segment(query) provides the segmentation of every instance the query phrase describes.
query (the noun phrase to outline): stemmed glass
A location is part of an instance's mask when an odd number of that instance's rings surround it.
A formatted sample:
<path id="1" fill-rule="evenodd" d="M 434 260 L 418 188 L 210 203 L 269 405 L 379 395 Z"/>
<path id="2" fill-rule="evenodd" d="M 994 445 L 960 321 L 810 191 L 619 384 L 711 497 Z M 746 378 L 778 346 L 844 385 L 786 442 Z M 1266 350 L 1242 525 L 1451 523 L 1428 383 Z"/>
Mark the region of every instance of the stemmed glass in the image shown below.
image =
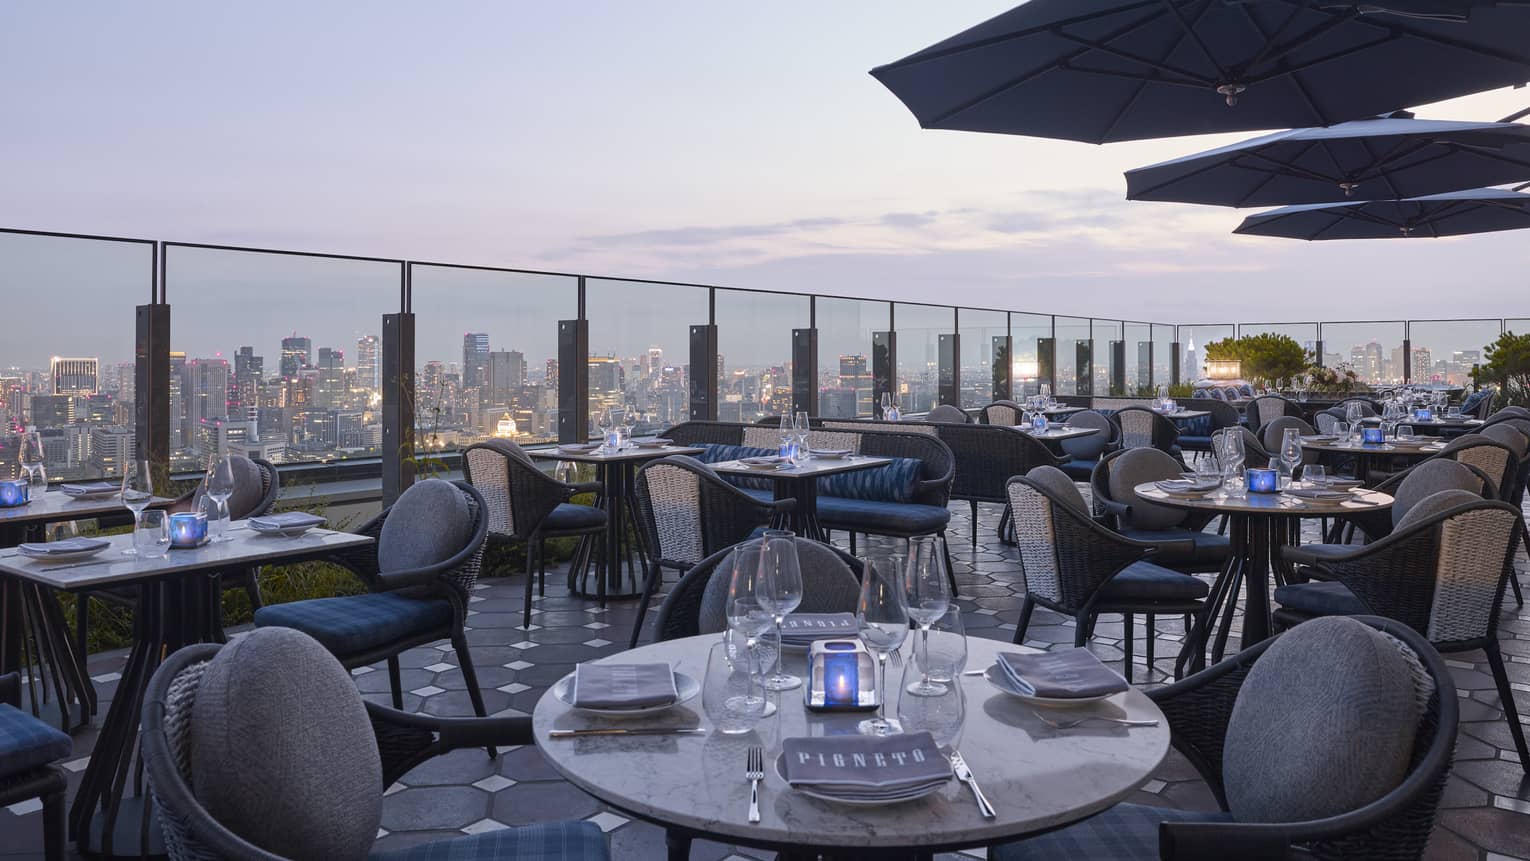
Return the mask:
<path id="1" fill-rule="evenodd" d="M 608 407 L 601 410 L 597 418 L 597 426 L 600 432 L 602 448 L 609 448 L 609 443 L 610 431 L 613 426 L 614 420 L 610 408 Z"/>
<path id="2" fill-rule="evenodd" d="M 47 490 L 47 479 L 45 467 L 45 453 L 40 433 L 28 430 L 21 435 L 18 457 L 19 463 L 27 478 L 29 493 L 34 499 L 38 498 Z"/>
<path id="3" fill-rule="evenodd" d="M 892 408 L 892 400 L 890 392 L 885 391 L 881 394 L 879 403 L 882 417 L 888 418 Z"/>
<path id="4" fill-rule="evenodd" d="M 123 504 L 134 514 L 134 544 L 137 545 L 137 533 L 141 524 L 143 513 L 153 500 L 153 485 L 150 461 L 136 459 L 127 462 L 124 468 L 121 497 Z M 124 550 L 123 555 L 134 556 L 138 553 L 135 546 Z"/>
<path id="5" fill-rule="evenodd" d="M 927 536 L 912 538 L 904 586 L 908 614 L 920 628 L 920 649 L 922 653 L 928 650 L 930 627 L 951 608 L 951 595 L 942 557 L 938 549 L 936 536 Z M 944 692 L 944 687 L 931 679 L 926 672 L 920 680 L 905 690 L 917 696 L 933 696 Z M 927 665 L 927 660 L 921 659 L 921 666 Z"/>
<path id="6" fill-rule="evenodd" d="M 221 542 L 233 540 L 227 533 L 226 528 L 230 514 L 227 503 L 236 488 L 231 455 L 226 454 L 220 457 L 215 455 L 210 460 L 204 481 L 206 495 L 216 503 L 216 521 L 212 529 L 212 540 Z"/>
<path id="7" fill-rule="evenodd" d="M 623 446 L 630 446 L 633 435 L 638 419 L 637 412 L 631 408 L 623 409 L 620 425 L 622 433 L 622 442 Z"/>
<path id="8" fill-rule="evenodd" d="M 900 648 L 908 635 L 908 613 L 901 581 L 902 559 L 894 554 L 889 560 L 862 559 L 862 581 L 857 610 L 857 622 L 860 639 L 878 659 L 878 678 L 879 704 L 875 718 L 862 721 L 856 727 L 862 735 L 887 736 L 900 733 L 900 726 L 884 717 L 888 691 L 886 680 L 886 666 L 889 656 Z"/>
<path id="9" fill-rule="evenodd" d="M 726 601 L 726 616 L 733 646 L 729 654 L 736 659 L 742 657 L 747 663 L 751 673 L 763 675 L 765 662 L 760 652 L 760 637 L 773 626 L 773 618 L 758 600 L 756 583 L 760 572 L 760 563 L 764 540 L 754 539 L 738 545 L 733 552 L 734 565 Z M 766 715 L 774 713 L 774 704 L 766 703 Z M 742 656 L 738 653 L 742 644 Z"/>
<path id="10" fill-rule="evenodd" d="M 780 443 L 779 453 L 784 457 L 795 459 L 792 443 L 795 432 L 793 418 L 790 413 L 783 413 L 780 419 L 778 428 Z"/>
<path id="11" fill-rule="evenodd" d="M 808 438 L 810 431 L 809 417 L 806 411 L 798 411 L 794 414 L 793 426 L 797 447 L 797 454 L 799 458 L 806 458 L 809 454 Z"/>
<path id="12" fill-rule="evenodd" d="M 1281 461 L 1286 465 L 1290 482 L 1294 481 L 1303 456 L 1302 445 L 1299 428 L 1286 428 L 1282 433 L 1280 452 Z"/>
<path id="13" fill-rule="evenodd" d="M 1246 458 L 1246 452 L 1242 433 L 1235 428 L 1230 431 L 1222 433 L 1218 447 L 1218 460 L 1221 468 L 1225 492 L 1230 496 L 1239 496 L 1239 490 L 1237 483 Z"/>
<path id="14" fill-rule="evenodd" d="M 763 680 L 766 690 L 779 691 L 795 689 L 801 685 L 801 678 L 784 672 L 782 665 L 784 619 L 800 605 L 803 595 L 803 585 L 793 532 L 782 530 L 767 530 L 764 535 L 759 571 L 755 583 L 755 594 L 760 606 L 771 615 L 776 627 L 777 650 L 775 671 Z"/>

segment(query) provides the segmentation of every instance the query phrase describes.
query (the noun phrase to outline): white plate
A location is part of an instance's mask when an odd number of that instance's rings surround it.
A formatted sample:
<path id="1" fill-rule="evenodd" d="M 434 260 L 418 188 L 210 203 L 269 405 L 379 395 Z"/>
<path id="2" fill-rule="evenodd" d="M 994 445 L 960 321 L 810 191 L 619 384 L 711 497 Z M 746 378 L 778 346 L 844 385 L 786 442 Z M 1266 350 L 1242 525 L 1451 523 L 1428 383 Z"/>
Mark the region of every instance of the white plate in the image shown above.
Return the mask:
<path id="1" fill-rule="evenodd" d="M 848 450 L 825 450 L 827 451 L 812 450 L 811 455 L 814 459 L 837 460 L 842 460 L 847 458 L 853 453 Z"/>
<path id="2" fill-rule="evenodd" d="M 45 554 L 33 554 L 18 550 L 18 555 L 30 559 L 46 562 L 59 562 L 79 560 L 97 555 L 108 548 L 103 546 L 98 548 Z"/>
<path id="3" fill-rule="evenodd" d="M 877 799 L 849 798 L 829 794 L 807 787 L 788 785 L 790 789 L 816 799 L 849 806 L 872 807 L 903 803 L 921 798 L 940 791 L 947 786 L 949 780 L 945 783 L 936 784 L 911 791 L 905 795 Z M 776 758 L 775 767 L 778 775 L 786 782 L 784 752 Z"/>
<path id="4" fill-rule="evenodd" d="M 701 684 L 691 676 L 675 671 L 674 675 L 678 697 L 673 703 L 663 705 L 629 709 L 602 709 L 582 708 L 573 704 L 574 673 L 570 673 L 559 680 L 553 685 L 552 692 L 557 699 L 579 712 L 607 717 L 630 717 L 654 714 L 667 710 L 692 699 L 700 693 Z"/>
<path id="5" fill-rule="evenodd" d="M 1037 696 L 1025 693 L 1014 686 L 1002 669 L 996 663 L 984 670 L 983 678 L 1000 691 L 1026 702 L 1042 706 L 1061 708 L 1070 708 L 1100 702 L 1117 695 L 1113 694 L 1098 695 L 1091 697 L 1067 698 L 1050 698 Z"/>

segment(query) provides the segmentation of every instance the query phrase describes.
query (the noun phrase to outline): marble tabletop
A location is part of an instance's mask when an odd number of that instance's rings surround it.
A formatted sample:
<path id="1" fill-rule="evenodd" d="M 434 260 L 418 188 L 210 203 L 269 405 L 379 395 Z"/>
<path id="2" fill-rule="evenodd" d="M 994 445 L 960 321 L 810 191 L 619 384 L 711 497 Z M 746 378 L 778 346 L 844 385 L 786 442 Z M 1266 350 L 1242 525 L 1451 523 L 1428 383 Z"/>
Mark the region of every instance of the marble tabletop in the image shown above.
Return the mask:
<path id="1" fill-rule="evenodd" d="M 648 820 L 743 844 L 763 846 L 910 848 L 957 848 L 1011 840 L 1082 819 L 1115 804 L 1146 782 L 1167 754 L 1170 730 L 1159 709 L 1135 688 L 1096 705 L 1051 712 L 1061 718 L 1094 714 L 1162 721 L 1158 726 L 1125 728 L 1095 722 L 1067 731 L 1048 728 L 1028 705 L 999 691 L 981 676 L 961 676 L 967 706 L 965 726 L 957 745 L 998 814 L 993 820 L 981 818 L 969 789 L 955 780 L 936 793 L 913 801 L 878 807 L 847 806 L 812 798 L 791 789 L 775 770 L 784 738 L 852 733 L 864 713 L 825 715 L 804 710 L 801 689 L 771 695 L 780 708 L 750 733 L 734 737 L 711 731 L 700 697 L 656 716 L 619 720 L 577 714 L 550 693 L 541 697 L 533 716 L 537 747 L 561 775 L 607 804 Z M 703 679 L 707 652 L 720 635 L 706 635 L 650 645 L 604 659 L 611 662 L 668 661 L 680 671 Z M 612 726 L 699 726 L 710 729 L 705 735 L 616 736 L 549 739 L 549 730 Z M 742 774 L 749 745 L 764 746 L 768 768 L 759 793 L 763 822 L 747 823 L 749 786 Z M 990 667 L 999 651 L 1032 651 L 984 638 L 969 638 L 968 669 Z M 788 670 L 802 674 L 804 657 L 788 655 Z M 912 666 L 911 645 L 905 644 L 903 664 Z M 897 692 L 900 670 L 889 669 Z M 886 712 L 896 714 L 896 692 Z"/>
<path id="2" fill-rule="evenodd" d="M 738 475 L 745 475 L 769 478 L 800 478 L 821 476 L 853 471 L 884 465 L 891 462 L 892 458 L 877 456 L 851 454 L 841 458 L 822 458 L 810 456 L 801 462 L 788 468 L 768 469 L 752 468 L 736 460 L 708 464 L 715 472 Z"/>
<path id="3" fill-rule="evenodd" d="M 1040 440 L 1067 440 L 1096 434 L 1102 432 L 1097 428 L 1070 427 L 1063 425 L 1049 426 L 1047 430 L 1038 433 L 1030 426 L 1016 425 L 1014 426 L 1003 426 Z"/>
<path id="4" fill-rule="evenodd" d="M 1355 444 L 1345 441 L 1317 439 L 1302 437 L 1302 448 L 1317 451 L 1350 455 L 1395 457 L 1400 456 L 1428 456 L 1438 453 L 1444 449 L 1445 445 L 1438 437 L 1418 437 L 1416 443 L 1400 444 L 1393 440 L 1380 444 Z"/>
<path id="5" fill-rule="evenodd" d="M 1333 502 L 1297 498 L 1281 493 L 1254 493 L 1244 492 L 1237 496 L 1231 496 L 1222 491 L 1198 497 L 1183 497 L 1171 495 L 1157 488 L 1154 483 L 1150 482 L 1133 487 L 1133 492 L 1158 504 L 1188 509 L 1240 514 L 1275 514 L 1295 516 L 1326 516 L 1357 511 L 1384 511 L 1389 509 L 1395 500 L 1385 493 L 1359 488 L 1351 490 L 1351 499 Z"/>
<path id="6" fill-rule="evenodd" d="M 603 447 L 584 451 L 571 451 L 559 448 L 527 449 L 526 453 L 531 457 L 585 463 L 612 463 L 631 462 L 655 459 L 672 455 L 694 455 L 704 453 L 704 449 L 691 446 L 669 445 L 658 447 L 642 447 L 631 445 L 616 451 L 607 451 Z"/>
<path id="7" fill-rule="evenodd" d="M 129 511 L 122 503 L 119 494 L 89 499 L 77 499 L 57 490 L 50 490 L 22 507 L 0 508 L 0 526 L 41 523 L 90 518 L 114 514 L 128 515 Z M 149 507 L 159 508 L 169 504 L 173 500 L 161 497 L 153 497 Z"/>

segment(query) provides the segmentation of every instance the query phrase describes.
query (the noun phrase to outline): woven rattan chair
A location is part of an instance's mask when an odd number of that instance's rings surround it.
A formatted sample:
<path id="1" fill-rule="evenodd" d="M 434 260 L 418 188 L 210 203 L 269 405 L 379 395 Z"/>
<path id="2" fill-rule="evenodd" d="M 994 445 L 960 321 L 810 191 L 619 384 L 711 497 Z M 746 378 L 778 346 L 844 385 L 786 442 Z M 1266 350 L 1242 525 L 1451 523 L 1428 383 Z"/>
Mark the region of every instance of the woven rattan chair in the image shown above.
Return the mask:
<path id="1" fill-rule="evenodd" d="M 488 539 L 490 543 L 525 546 L 527 579 L 524 593 L 523 628 L 531 625 L 534 580 L 539 591 L 545 594 L 546 539 L 572 537 L 581 539 L 572 564 L 577 567 L 586 562 L 595 536 L 603 534 L 607 524 L 606 511 L 594 506 L 572 504 L 568 500 L 578 493 L 600 493 L 600 483 L 570 484 L 558 480 L 539 469 L 517 444 L 503 440 L 492 440 L 468 446 L 463 455 L 464 479 L 478 489 L 484 498 L 489 525 Z"/>
<path id="2" fill-rule="evenodd" d="M 1214 513 L 1191 511 L 1159 505 L 1137 495 L 1130 488 L 1145 482 L 1179 478 L 1182 473 L 1182 465 L 1170 456 L 1155 449 L 1124 449 L 1104 457 L 1090 478 L 1091 494 L 1097 519 L 1125 537 L 1160 546 L 1154 563 L 1186 573 L 1216 572 L 1220 570 L 1230 552 L 1230 542 L 1225 536 L 1203 531 L 1215 517 Z"/>
<path id="3" fill-rule="evenodd" d="M 926 417 L 926 421 L 934 423 L 949 424 L 965 424 L 971 422 L 971 417 L 963 410 L 958 407 L 947 404 L 941 404 L 930 410 Z"/>
<path id="4" fill-rule="evenodd" d="M 41 801 L 45 856 L 48 861 L 62 861 L 66 856 L 65 799 L 67 784 L 64 772 L 55 763 L 68 757 L 73 749 L 70 737 L 21 710 L 21 687 L 19 673 L 0 674 L 0 808 L 36 799 Z"/>
<path id="5" fill-rule="evenodd" d="M 950 448 L 954 458 L 954 467 L 950 495 L 952 500 L 964 500 L 969 503 L 971 518 L 971 542 L 977 544 L 979 502 L 1006 506 L 998 528 L 1001 538 L 1006 532 L 1009 519 L 1005 483 L 1010 476 L 1022 475 L 1039 465 L 1056 465 L 1061 462 L 1044 443 L 1029 435 L 1002 427 L 979 424 L 957 425 L 941 425 L 937 430 L 937 437 Z"/>
<path id="6" fill-rule="evenodd" d="M 356 531 L 373 538 L 375 543 L 326 558 L 354 572 L 371 590 L 368 594 L 303 600 L 265 607 L 255 614 L 256 627 L 286 627 L 300 630 L 326 646 L 348 670 L 386 659 L 394 707 L 403 708 L 399 658 L 402 651 L 449 638 L 457 655 L 470 698 L 478 715 L 486 714 L 464 630 L 469 595 L 481 568 L 488 527 L 486 504 L 478 489 L 466 482 L 427 480 L 409 487 L 395 503 Z"/>
<path id="7" fill-rule="evenodd" d="M 649 566 L 628 646 L 635 648 L 653 596 L 665 568 L 684 572 L 715 552 L 738 543 L 792 509 L 795 500 L 760 500 L 723 480 L 703 463 L 688 456 L 672 456 L 649 462 L 638 472 L 636 482 L 638 524 L 650 549 Z"/>
<path id="8" fill-rule="evenodd" d="M 364 701 L 341 667 L 324 668 L 321 649 L 295 631 L 263 628 L 236 645 L 192 645 L 169 656 L 151 678 L 143 700 L 141 741 L 143 768 L 171 861 L 279 861 L 292 843 L 318 858 L 308 836 L 346 843 L 347 855 L 362 850 L 377 832 L 384 790 L 417 766 L 444 754 L 461 749 L 534 744 L 531 717 L 447 718 L 407 713 Z M 606 861 L 609 856 L 604 834 L 590 821 L 542 823 L 447 838 L 398 852 L 373 854 L 373 858 L 481 861 Z M 327 740 L 309 742 L 334 755 L 317 759 L 319 752 L 304 746 L 304 727 L 259 728 L 274 739 L 260 751 L 264 776 L 280 774 L 302 801 L 273 802 L 270 796 L 286 788 L 282 783 L 240 782 L 230 767 L 206 760 L 232 756 L 231 750 L 203 750 L 193 743 L 199 732 L 217 738 L 219 726 L 239 727 L 239 722 L 196 707 L 199 696 L 221 695 L 275 717 L 300 714 L 323 722 Z M 283 680 L 280 685 L 263 686 L 253 677 L 263 671 Z M 284 809 L 283 817 L 261 817 L 259 810 Z M 269 668 L 251 667 L 246 655 L 269 662 Z M 212 773 L 212 787 L 192 779 Z M 329 709 L 317 715 L 313 702 L 322 702 Z M 234 808 L 220 817 L 211 811 Z"/>
<path id="9" fill-rule="evenodd" d="M 1293 631 L 1259 643 L 1180 682 L 1147 692 L 1168 719 L 1172 743 L 1210 788 L 1219 809 L 1202 811 L 1120 804 L 1079 823 L 1036 838 L 990 848 L 988 857 L 997 861 L 1050 861 L 1054 859 L 1089 859 L 1093 861 L 1210 861 L 1214 859 L 1354 859 L 1418 861 L 1427 845 L 1448 775 L 1458 730 L 1459 713 L 1450 670 L 1424 637 L 1394 620 L 1359 616 L 1352 620 L 1384 635 L 1383 640 L 1357 638 L 1355 630 L 1315 629 Z M 1346 759 L 1377 755 L 1355 736 L 1309 741 L 1301 738 L 1309 723 L 1293 727 L 1282 738 L 1294 738 L 1302 750 L 1250 751 L 1230 744 L 1230 737 L 1246 738 L 1249 724 L 1282 724 L 1292 715 L 1272 712 L 1297 697 L 1278 688 L 1291 677 L 1316 676 L 1340 690 L 1352 673 L 1366 671 L 1372 664 L 1343 646 L 1358 639 L 1370 648 L 1368 656 L 1386 657 L 1383 648 L 1395 648 L 1408 675 L 1383 688 L 1391 701 L 1416 715 L 1409 746 L 1399 742 L 1393 752 L 1406 760 L 1399 781 L 1380 796 L 1336 814 L 1272 822 L 1266 810 L 1255 810 L 1257 821 L 1239 818 L 1232 810 L 1250 806 L 1245 784 L 1268 787 L 1271 795 L 1302 801 L 1327 790 L 1330 749 Z M 1310 705 L 1309 720 L 1326 725 L 1337 708 L 1347 725 L 1369 736 L 1365 705 L 1326 701 Z M 1300 755 L 1307 782 L 1295 785 L 1270 773 L 1294 770 L 1280 767 L 1280 758 Z M 1238 766 L 1259 755 L 1276 767 L 1252 775 Z"/>
<path id="10" fill-rule="evenodd" d="M 1485 420 L 1493 414 L 1493 404 L 1496 399 L 1497 391 L 1495 387 L 1487 386 L 1467 395 L 1459 406 L 1459 410 L 1463 414 L 1473 416 L 1479 419 Z"/>
<path id="11" fill-rule="evenodd" d="M 1133 622 L 1135 613 L 1147 616 L 1146 661 L 1152 671 L 1156 615 L 1184 614 L 1187 636 L 1192 636 L 1191 618 L 1201 612 L 1208 587 L 1203 581 L 1145 560 L 1168 544 L 1135 541 L 1095 523 L 1073 481 L 1055 467 L 1039 467 L 1027 475 L 1010 478 L 1007 487 L 1014 516 L 1026 592 L 1013 642 L 1022 644 L 1034 610 L 1039 605 L 1075 618 L 1075 646 L 1085 645 L 1100 613 L 1120 613 L 1124 620 L 1123 648 L 1126 678 L 1133 675 Z"/>
<path id="12" fill-rule="evenodd" d="M 1183 465 L 1183 458 L 1177 443 L 1180 431 L 1174 422 L 1163 415 L 1145 407 L 1131 406 L 1119 410 L 1110 418 L 1118 429 L 1121 448 L 1155 448 L 1170 455 Z"/>
<path id="13" fill-rule="evenodd" d="M 1301 548 L 1287 548 L 1286 558 L 1322 569 L 1329 581 L 1281 586 L 1275 591 L 1277 625 L 1290 626 L 1316 616 L 1375 614 L 1400 621 L 1425 636 L 1442 654 L 1481 649 L 1486 655 L 1523 769 L 1530 775 L 1530 757 L 1496 636 L 1504 587 L 1514 574 L 1513 564 L 1522 527 L 1521 512 L 1506 503 L 1494 500 L 1467 501 L 1435 512 L 1427 499 L 1418 506 L 1419 514 L 1404 521 L 1389 537 L 1342 554 L 1304 554 Z M 1440 495 L 1447 501 L 1457 498 L 1448 492 Z"/>
<path id="14" fill-rule="evenodd" d="M 1206 417 L 1204 426 L 1195 430 L 1206 429 L 1206 434 L 1181 432 L 1177 442 L 1183 452 L 1211 453 L 1211 437 L 1216 431 L 1239 425 L 1241 417 L 1237 409 L 1226 402 L 1205 397 L 1200 402 L 1193 405 L 1193 409 L 1210 411 L 1211 415 Z"/>
<path id="15" fill-rule="evenodd" d="M 978 415 L 979 423 L 1010 426 L 1018 425 L 1022 420 L 1024 408 L 1016 402 L 1009 400 L 997 400 L 981 408 Z"/>
<path id="16" fill-rule="evenodd" d="M 1299 406 L 1283 397 L 1276 395 L 1266 395 L 1250 400 L 1244 408 L 1245 425 L 1257 433 L 1262 433 L 1261 429 L 1263 425 L 1276 418 L 1283 416 L 1301 417 L 1303 413 Z"/>
<path id="17" fill-rule="evenodd" d="M 1476 467 L 1448 458 L 1429 458 L 1389 477 L 1373 489 L 1394 497 L 1393 505 L 1386 511 L 1357 511 L 1343 518 L 1344 523 L 1362 532 L 1367 543 L 1390 535 L 1401 521 L 1423 499 L 1445 490 L 1463 490 L 1482 498 L 1493 498 L 1495 486 L 1489 476 Z M 1348 544 L 1309 544 L 1302 547 L 1309 552 L 1348 552 L 1354 548 Z"/>
<path id="18" fill-rule="evenodd" d="M 1263 467 L 1273 462 L 1274 458 L 1270 452 L 1266 450 L 1256 434 L 1245 427 L 1239 427 L 1220 430 L 1213 434 L 1213 446 L 1219 445 L 1220 438 L 1227 434 L 1237 434 L 1241 436 L 1244 444 L 1245 466 Z"/>

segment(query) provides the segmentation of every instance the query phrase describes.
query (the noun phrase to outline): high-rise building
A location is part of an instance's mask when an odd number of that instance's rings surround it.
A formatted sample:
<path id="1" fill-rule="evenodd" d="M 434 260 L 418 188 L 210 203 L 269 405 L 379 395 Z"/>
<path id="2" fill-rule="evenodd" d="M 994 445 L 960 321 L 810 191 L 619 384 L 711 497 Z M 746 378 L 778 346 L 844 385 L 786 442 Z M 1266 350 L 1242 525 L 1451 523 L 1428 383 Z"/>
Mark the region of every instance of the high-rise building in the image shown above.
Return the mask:
<path id="1" fill-rule="evenodd" d="M 30 400 L 31 423 L 40 429 L 64 427 L 75 422 L 75 397 L 68 395 L 33 395 Z"/>
<path id="2" fill-rule="evenodd" d="M 487 369 L 483 399 L 484 403 L 497 406 L 506 406 L 512 403 L 528 384 L 527 371 L 524 354 L 518 351 L 495 351 L 488 354 Z"/>
<path id="3" fill-rule="evenodd" d="M 136 438 L 133 428 L 124 426 L 95 426 L 90 429 L 90 463 L 100 474 L 108 476 L 121 474 L 123 465 L 134 458 Z"/>
<path id="4" fill-rule="evenodd" d="M 1433 363 L 1430 349 L 1426 347 L 1412 349 L 1410 372 L 1410 381 L 1415 382 L 1432 382 L 1433 370 Z"/>
<path id="5" fill-rule="evenodd" d="M 98 393 L 99 379 L 99 358 L 70 358 L 52 357 L 50 365 L 50 376 L 52 383 L 52 393 L 56 395 L 92 395 Z"/>
<path id="6" fill-rule="evenodd" d="M 559 383 L 559 367 L 558 360 L 554 358 L 548 358 L 545 364 L 543 385 L 545 390 L 555 393 L 558 391 Z"/>
<path id="7" fill-rule="evenodd" d="M 380 339 L 374 335 L 365 335 L 357 339 L 357 349 L 356 364 L 358 385 L 370 396 L 375 395 L 381 391 L 380 363 Z"/>
<path id="8" fill-rule="evenodd" d="M 256 405 L 258 401 L 258 391 L 263 378 L 263 357 L 255 355 L 251 346 L 240 346 L 236 352 L 234 362 L 234 385 L 230 395 L 231 403 L 245 406 Z"/>
<path id="9" fill-rule="evenodd" d="M 490 352 L 488 333 L 465 333 L 463 340 L 463 357 L 461 373 L 463 389 L 468 389 L 483 386 L 489 352 Z"/>
<path id="10" fill-rule="evenodd" d="M 291 337 L 283 338 L 281 342 L 281 350 L 280 371 L 282 378 L 292 378 L 297 376 L 299 370 L 312 365 L 312 342 L 310 338 L 297 336 L 295 332 Z"/>
<path id="11" fill-rule="evenodd" d="M 322 409 L 338 409 L 346 399 L 347 389 L 345 382 L 345 363 L 343 351 L 321 346 L 318 351 L 315 403 Z"/>
<path id="12" fill-rule="evenodd" d="M 230 370 L 227 360 L 198 358 L 187 361 L 185 365 L 186 418 L 185 423 L 185 438 L 192 443 L 198 457 L 214 453 L 202 448 L 198 436 L 198 430 L 204 423 L 227 420 L 228 414 Z"/>
<path id="13" fill-rule="evenodd" d="M 186 422 L 187 399 L 189 395 L 189 386 L 186 377 L 186 354 L 181 351 L 170 351 L 169 386 L 169 427 L 170 437 L 169 446 L 172 453 L 184 455 L 189 452 L 190 438 Z"/>

